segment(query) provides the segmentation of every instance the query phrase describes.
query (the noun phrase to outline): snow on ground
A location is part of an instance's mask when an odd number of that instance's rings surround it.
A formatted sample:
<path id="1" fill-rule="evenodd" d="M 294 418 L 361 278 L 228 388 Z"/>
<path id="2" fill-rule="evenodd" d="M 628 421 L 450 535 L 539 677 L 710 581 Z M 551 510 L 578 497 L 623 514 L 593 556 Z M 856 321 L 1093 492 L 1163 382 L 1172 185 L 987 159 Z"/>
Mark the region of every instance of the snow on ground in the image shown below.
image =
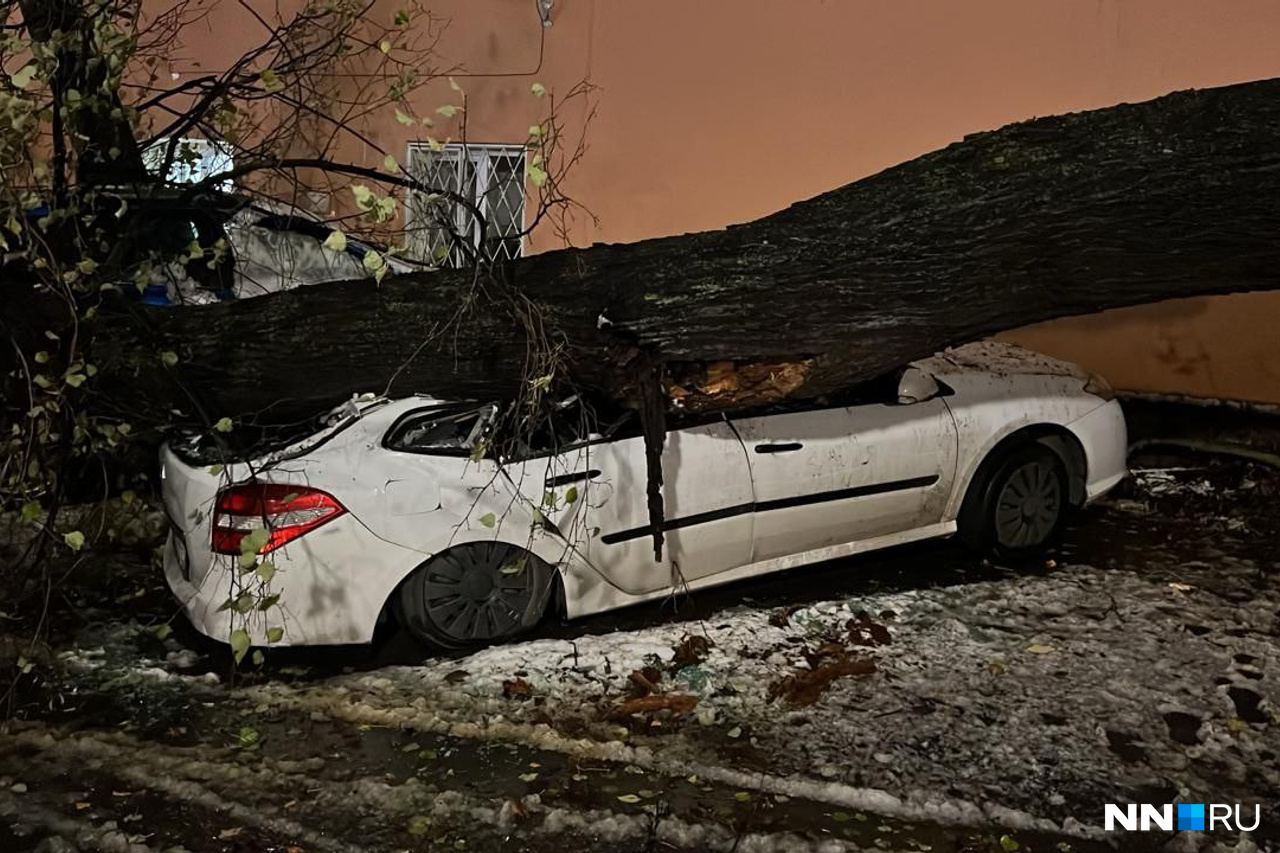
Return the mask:
<path id="1" fill-rule="evenodd" d="M 88 680 L 141 709 L 194 696 L 208 708 L 340 724 L 352 731 L 404 731 L 408 740 L 447 736 L 463 743 L 513 746 L 682 781 L 686 778 L 781 805 L 794 798 L 837 810 L 966 827 L 985 825 L 1098 840 L 1104 802 L 1227 802 L 1275 804 L 1280 787 L 1280 593 L 1275 582 L 1280 556 L 1258 525 L 1268 523 L 1266 496 L 1248 481 L 1225 499 L 1217 475 L 1164 470 L 1140 472 L 1135 493 L 1097 513 L 1054 562 L 1020 573 L 985 567 L 929 576 L 936 549 L 909 549 L 894 558 L 905 574 L 934 578 L 917 584 L 831 584 L 849 594 L 810 596 L 801 607 L 729 606 L 702 620 L 515 643 L 461 657 L 293 682 L 277 679 L 249 688 L 227 688 L 217 676 L 184 674 L 194 657 L 168 638 L 166 654 L 138 624 L 104 625 L 94 646 L 63 653 L 62 662 Z M 164 793 L 289 837 L 343 836 L 324 822 L 343 814 L 351 827 L 379 809 L 400 825 L 422 813 L 443 824 L 468 814 L 485 826 L 500 826 L 512 809 L 538 818 L 522 830 L 551 837 L 590 829 L 602 844 L 648 837 L 651 824 L 643 814 L 537 800 L 499 800 L 353 770 L 347 777 L 305 762 L 266 760 L 252 773 L 191 752 L 89 732 L 61 741 L 35 728 L 20 736 L 52 760 L 134 761 L 122 772 L 140 785 L 153 776 Z M 662 822 L 663 839 L 688 847 L 725 846 L 725 826 L 681 816 Z M 784 688 L 825 665 L 867 660 L 875 662 L 810 693 L 811 704 L 796 704 Z M 802 849 L 799 838 L 765 830 L 738 849 Z M 246 801 L 244 792 L 301 790 L 316 798 L 307 813 L 289 812 L 284 793 Z M 655 688 L 667 710 L 619 714 L 619 704 Z M 1176 849 L 1211 849 L 1211 841 L 1183 833 Z M 316 843 L 314 850 L 364 849 L 347 831 L 348 845 Z M 847 843 L 809 837 L 818 849 Z"/>
<path id="2" fill-rule="evenodd" d="M 1274 641 L 1254 635 L 1272 628 L 1275 601 L 1224 602 L 1207 593 L 1152 581 L 1135 573 L 1073 566 L 1047 574 L 813 604 L 792 613 L 780 628 L 762 611 L 735 607 L 697 625 L 672 625 L 570 641 L 542 640 L 489 649 L 466 658 L 336 678 L 300 691 L 261 687 L 263 701 L 273 698 L 359 718 L 362 711 L 392 711 L 389 720 L 446 731 L 522 736 L 545 747 L 562 735 L 612 747 L 614 755 L 679 770 L 755 763 L 769 777 L 791 781 L 771 789 L 825 799 L 894 814 L 972 821 L 975 804 L 995 802 L 1030 814 L 1097 825 L 1104 800 L 1143 799 L 1140 792 L 1173 788 L 1192 802 L 1223 795 L 1223 786 L 1280 791 L 1274 697 L 1255 676 L 1280 666 Z M 841 630 L 859 610 L 882 615 L 893 643 L 863 652 L 878 662 L 873 675 L 840 679 L 814 705 L 798 709 L 768 698 L 769 684 L 808 666 L 800 651 Z M 601 716 L 625 695 L 632 670 L 670 663 L 674 648 L 691 629 L 714 643 L 705 661 L 674 673 L 670 689 L 699 697 L 693 717 L 633 737 Z M 534 698 L 505 698 L 503 684 L 518 677 L 529 683 Z M 1250 720 L 1243 719 L 1231 690 L 1250 702 Z M 1107 780 L 1111 799 L 1100 797 L 1099 780 Z M 1188 629 L 1202 624 L 1215 626 L 1202 635 Z"/>

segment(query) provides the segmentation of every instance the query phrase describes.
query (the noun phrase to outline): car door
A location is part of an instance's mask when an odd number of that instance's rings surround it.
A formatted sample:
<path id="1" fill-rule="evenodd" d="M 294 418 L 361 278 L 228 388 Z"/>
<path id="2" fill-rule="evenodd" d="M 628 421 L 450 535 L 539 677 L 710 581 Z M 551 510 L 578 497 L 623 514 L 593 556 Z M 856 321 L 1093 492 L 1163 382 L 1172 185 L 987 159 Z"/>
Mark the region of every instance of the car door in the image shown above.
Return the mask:
<path id="1" fill-rule="evenodd" d="M 753 492 L 746 451 L 732 427 L 723 420 L 668 432 L 663 454 L 664 545 L 661 559 L 655 559 L 647 507 L 645 446 L 634 425 L 615 434 L 612 440 L 595 440 L 540 459 L 520 462 L 518 478 L 526 495 L 533 484 L 544 490 L 543 499 L 551 509 L 547 515 L 584 558 L 616 587 L 634 595 L 651 592 L 743 565 L 751 561 Z"/>
<path id="2" fill-rule="evenodd" d="M 954 423 L 942 398 L 938 396 L 909 403 L 881 402 L 733 420 L 747 450 L 756 502 L 753 561 L 765 560 L 922 527 L 940 521 L 955 474 L 956 444 Z"/>

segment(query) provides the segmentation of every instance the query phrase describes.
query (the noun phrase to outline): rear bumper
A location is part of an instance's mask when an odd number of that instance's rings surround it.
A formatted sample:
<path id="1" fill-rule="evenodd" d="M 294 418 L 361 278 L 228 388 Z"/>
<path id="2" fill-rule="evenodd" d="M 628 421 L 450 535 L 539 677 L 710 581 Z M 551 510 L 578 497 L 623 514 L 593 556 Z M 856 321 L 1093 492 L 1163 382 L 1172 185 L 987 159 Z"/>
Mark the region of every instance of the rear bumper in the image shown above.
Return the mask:
<path id="1" fill-rule="evenodd" d="M 206 548 L 189 547 L 178 530 L 172 530 L 166 547 L 164 565 L 167 583 L 194 627 L 209 638 L 226 643 L 235 629 L 246 629 L 253 645 L 337 645 L 370 643 L 384 606 L 401 579 L 427 556 L 380 540 L 348 514 L 267 555 L 278 571 L 268 586 L 259 590 L 252 571 L 246 579 L 236 570 L 234 556 L 210 554 Z M 241 614 L 225 605 L 248 588 L 259 603 L 265 595 L 279 595 L 279 599 L 264 610 L 253 609 Z M 283 637 L 273 644 L 268 639 L 272 628 L 283 628 Z M 198 527 L 192 535 L 207 535 L 206 528 Z"/>
<path id="2" fill-rule="evenodd" d="M 1079 440 L 1085 453 L 1086 467 L 1085 504 L 1091 503 L 1102 497 L 1122 481 L 1127 475 L 1127 428 L 1123 412 L 1118 401 L 1111 400 L 1070 424 L 1069 428 Z"/>

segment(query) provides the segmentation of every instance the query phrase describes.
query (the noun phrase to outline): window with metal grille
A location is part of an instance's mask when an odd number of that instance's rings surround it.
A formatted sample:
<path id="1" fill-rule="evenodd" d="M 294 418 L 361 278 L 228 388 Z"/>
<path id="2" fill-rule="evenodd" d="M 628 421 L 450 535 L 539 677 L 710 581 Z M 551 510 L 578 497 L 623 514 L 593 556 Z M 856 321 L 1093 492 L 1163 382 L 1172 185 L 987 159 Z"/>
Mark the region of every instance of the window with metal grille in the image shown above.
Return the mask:
<path id="1" fill-rule="evenodd" d="M 425 143 L 410 143 L 407 162 L 409 173 L 425 185 L 441 192 L 451 192 L 467 200 L 476 210 L 452 199 L 421 191 L 410 191 L 406 211 L 406 241 L 411 255 L 448 266 L 466 266 L 472 262 L 472 254 L 493 261 L 518 258 L 522 253 L 525 199 L 525 148 L 517 145 L 447 144 L 438 152 Z M 484 223 L 483 233 L 477 218 L 476 211 Z"/>
<path id="2" fill-rule="evenodd" d="M 178 139 L 166 179 L 173 183 L 195 183 L 208 177 L 232 170 L 234 163 L 231 147 L 203 138 L 187 137 Z M 158 141 L 147 148 L 143 153 L 144 166 L 152 172 L 158 172 L 162 166 L 168 151 L 170 139 L 166 138 Z M 233 187 L 230 181 L 219 183 L 218 189 L 230 192 Z"/>

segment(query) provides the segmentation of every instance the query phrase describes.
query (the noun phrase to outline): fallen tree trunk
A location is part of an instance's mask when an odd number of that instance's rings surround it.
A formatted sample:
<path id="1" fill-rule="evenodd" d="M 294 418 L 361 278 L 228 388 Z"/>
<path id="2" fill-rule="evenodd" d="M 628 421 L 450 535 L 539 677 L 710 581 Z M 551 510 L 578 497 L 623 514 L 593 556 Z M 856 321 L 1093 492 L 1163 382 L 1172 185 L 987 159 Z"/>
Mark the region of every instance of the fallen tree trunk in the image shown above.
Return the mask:
<path id="1" fill-rule="evenodd" d="M 668 370 L 668 392 L 691 406 L 731 409 L 783 397 L 818 397 L 944 347 L 1031 322 L 1177 297 L 1280 287 L 1280 79 L 1175 94 L 1152 101 L 1021 123 L 983 133 L 756 221 L 726 230 L 536 255 L 500 270 L 498 280 L 476 279 L 471 271 L 445 271 L 396 279 L 328 284 L 216 307 L 150 310 L 104 322 L 99 362 L 116 402 L 132 408 L 149 403 L 188 409 L 194 400 L 207 418 L 249 415 L 279 422 L 311 413 L 360 391 L 487 397 L 512 393 L 528 375 L 535 338 L 564 348 L 562 375 L 617 397 L 634 396 L 633 370 L 657 358 Z M 158 349 L 175 351 L 182 361 L 171 371 L 151 355 Z"/>

